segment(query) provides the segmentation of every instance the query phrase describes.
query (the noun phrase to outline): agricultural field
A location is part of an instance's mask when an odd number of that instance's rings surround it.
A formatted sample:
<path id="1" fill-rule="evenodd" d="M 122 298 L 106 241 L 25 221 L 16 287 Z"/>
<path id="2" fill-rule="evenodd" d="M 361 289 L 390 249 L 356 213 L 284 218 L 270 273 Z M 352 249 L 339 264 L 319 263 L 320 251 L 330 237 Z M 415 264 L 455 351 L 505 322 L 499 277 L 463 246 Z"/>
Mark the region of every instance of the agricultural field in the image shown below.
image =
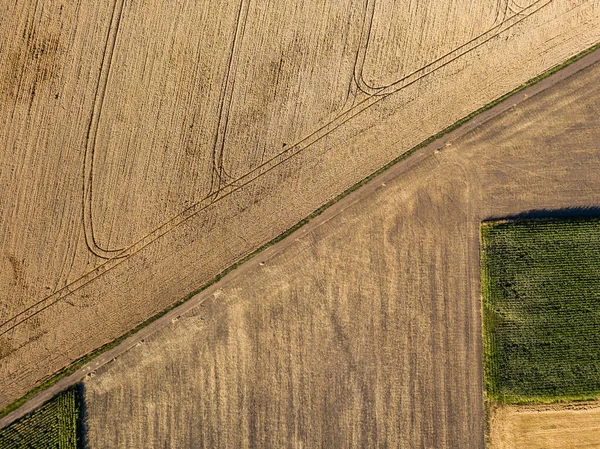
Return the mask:
<path id="1" fill-rule="evenodd" d="M 505 406 L 496 410 L 492 417 L 491 431 L 489 449 L 562 449 L 566 448 L 579 449 L 594 449 L 600 446 L 600 404 L 596 402 L 587 402 L 564 405 L 539 406 Z"/>
<path id="2" fill-rule="evenodd" d="M 537 402 L 595 398 L 600 396 L 600 276 L 600 218 L 488 222 L 481 227 L 482 244 L 484 361 L 485 388 L 489 399 L 502 403 Z"/>
<path id="3" fill-rule="evenodd" d="M 408 3 L 397 0 L 217 1 L 101 0 L 93 2 L 41 0 L 0 3 L 0 329 L 0 408 L 4 408 L 76 360 L 119 337 L 211 281 L 219 273 L 286 230 L 360 180 L 463 117 L 600 41 L 600 0 L 496 0 Z M 469 357 L 475 356 L 472 336 L 467 344 Z M 511 129 L 514 135 L 524 126 L 518 122 Z M 418 175 L 429 180 L 426 169 Z"/>
<path id="4" fill-rule="evenodd" d="M 8 426 L 0 430 L 0 449 L 21 449 L 25 448 L 46 449 L 77 449 L 78 427 L 80 408 L 80 398 L 77 389 L 71 389 L 61 393 L 31 414 L 24 417 Z"/>
<path id="5" fill-rule="evenodd" d="M 492 417 L 491 435 L 489 449 L 515 449 L 519 448 L 538 449 L 563 449 L 567 447 L 574 449 L 593 449 L 600 446 L 600 410 L 598 402 L 590 402 L 576 404 L 544 406 L 505 406 L 497 410 Z"/>
<path id="6" fill-rule="evenodd" d="M 335 205 L 280 244 L 256 256 L 228 278 L 198 295 L 199 304 L 84 380 L 90 448 L 151 447 L 357 447 L 390 447 L 481 448 L 485 445 L 481 315 L 480 223 L 505 217 L 557 214 L 575 216 L 596 213 L 600 182 L 600 64 L 596 63 L 517 105 L 435 151 L 413 154 Z M 572 414 L 557 415 L 553 425 L 568 429 Z M 531 419 L 529 432 L 543 433 L 542 420 Z M 370 148 L 375 153 L 386 144 Z"/>

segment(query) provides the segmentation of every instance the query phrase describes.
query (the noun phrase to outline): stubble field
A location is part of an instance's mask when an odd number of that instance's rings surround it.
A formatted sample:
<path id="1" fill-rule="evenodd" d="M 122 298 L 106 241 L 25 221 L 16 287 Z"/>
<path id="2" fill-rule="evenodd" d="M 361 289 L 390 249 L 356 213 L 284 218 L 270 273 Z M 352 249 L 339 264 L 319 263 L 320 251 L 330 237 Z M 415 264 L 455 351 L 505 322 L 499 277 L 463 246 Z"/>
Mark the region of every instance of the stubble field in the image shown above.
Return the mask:
<path id="1" fill-rule="evenodd" d="M 533 77 L 600 40 L 600 3 L 596 0 L 490 1 L 453 3 L 452 9 L 433 1 L 417 7 L 390 0 L 372 1 L 239 2 L 182 0 L 171 6 L 155 0 L 106 0 L 95 2 L 42 0 L 0 3 L 0 126 L 2 133 L 0 164 L 0 407 L 6 406 L 78 358 L 121 335 L 190 293 L 251 251 L 287 229 L 350 186 L 426 138 Z M 398 24 L 406 24 L 412 33 L 399 33 Z"/>
<path id="2" fill-rule="evenodd" d="M 85 382 L 89 442 L 91 447 L 418 447 L 481 448 L 484 444 L 484 424 L 480 311 L 479 226 L 482 221 L 536 211 L 541 214 L 560 209 L 562 214 L 580 214 L 596 206 L 600 184 L 600 120 L 596 111 L 600 108 L 599 65 L 595 65 L 513 108 L 403 171 L 410 158 L 388 170 L 385 180 L 367 196 L 336 211 L 280 251 L 265 258 L 256 257 L 239 277 L 215 291 L 207 290 L 204 303 L 103 368 Z M 541 434 L 553 431 L 540 427 L 539 421 L 530 424 Z"/>
<path id="3" fill-rule="evenodd" d="M 565 448 L 580 449 L 592 449 L 600 446 L 600 408 L 598 402 L 565 405 L 518 407 L 505 406 L 498 409 L 492 414 L 490 441 L 489 449 L 561 449 Z"/>

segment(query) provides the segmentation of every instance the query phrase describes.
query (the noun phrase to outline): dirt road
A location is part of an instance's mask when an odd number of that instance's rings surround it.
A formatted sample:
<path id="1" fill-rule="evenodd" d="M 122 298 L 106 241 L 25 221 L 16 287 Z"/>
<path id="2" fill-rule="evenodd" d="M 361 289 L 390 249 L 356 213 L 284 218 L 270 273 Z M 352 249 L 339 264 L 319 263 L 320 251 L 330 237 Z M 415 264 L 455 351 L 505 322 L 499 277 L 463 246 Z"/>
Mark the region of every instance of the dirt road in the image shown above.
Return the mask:
<path id="1" fill-rule="evenodd" d="M 0 92 L 0 127 L 5 129 L 0 160 L 1 207 L 0 222 L 0 408 L 6 407 L 66 367 L 159 314 L 360 181 L 416 145 L 521 84 L 600 41 L 600 0 L 534 0 L 521 5 L 504 1 L 468 2 L 410 4 L 393 0 L 308 1 L 294 8 L 285 0 L 268 7 L 263 2 L 182 0 L 176 8 L 166 8 L 161 0 L 81 2 L 42 0 L 35 2 L 11 2 L 0 19 Z"/>
<path id="2" fill-rule="evenodd" d="M 0 419 L 1 428 L 33 410 L 59 392 L 75 384 L 88 375 L 141 342 L 147 337 L 212 296 L 218 290 L 261 262 L 261 258 L 268 258 L 280 252 L 301 236 L 317 228 L 358 201 L 370 195 L 383 184 L 403 174 L 436 151 L 484 123 L 525 100 L 543 91 L 600 60 L 600 51 L 595 51 L 551 76 L 517 93 L 486 111 L 478 115 L 465 124 L 431 143 L 376 177 L 329 208 L 307 224 L 273 246 L 269 247 L 249 261 L 227 275 L 222 279 L 188 301 L 164 315 L 124 341 L 114 348 L 100 355 L 92 361 L 71 375 L 62 379 L 51 387 L 37 394 L 16 410 Z"/>
<path id="3" fill-rule="evenodd" d="M 250 267 L 176 322 L 161 329 L 83 382 L 86 411 L 86 434 L 91 448 L 168 447 L 252 448 L 257 447 L 310 447 L 341 448 L 388 447 L 483 448 L 484 436 L 479 229 L 481 222 L 495 217 L 587 215 L 597 213 L 600 188 L 600 117 L 595 113 L 600 107 L 599 63 L 526 100 L 444 146 L 398 176 L 385 180 L 372 192 L 294 240 L 278 254 L 260 256 L 263 264 Z"/>

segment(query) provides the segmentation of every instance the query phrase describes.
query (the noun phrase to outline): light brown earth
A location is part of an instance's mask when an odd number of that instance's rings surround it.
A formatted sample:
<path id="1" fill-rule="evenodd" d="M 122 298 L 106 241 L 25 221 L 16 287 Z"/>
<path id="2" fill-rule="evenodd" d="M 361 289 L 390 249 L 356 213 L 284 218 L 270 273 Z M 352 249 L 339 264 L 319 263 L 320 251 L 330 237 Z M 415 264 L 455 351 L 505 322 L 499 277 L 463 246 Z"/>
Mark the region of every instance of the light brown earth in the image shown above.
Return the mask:
<path id="1" fill-rule="evenodd" d="M 599 205 L 600 181 L 600 64 L 596 64 L 516 106 L 425 158 L 405 172 L 402 168 L 410 158 L 391 169 L 375 191 L 334 214 L 278 252 L 260 255 L 234 280 L 204 294 L 204 302 L 86 379 L 87 430 L 91 448 L 148 447 L 383 447 L 483 448 L 484 422 L 482 383 L 479 250 L 479 227 L 481 220 L 537 210 L 568 209 L 562 213 L 582 214 Z"/>
<path id="2" fill-rule="evenodd" d="M 514 407 L 508 406 L 500 408 L 495 411 L 491 420 L 489 449 L 562 449 L 566 448 L 579 449 L 594 449 L 600 447 L 600 404 L 595 402 L 576 405 L 537 407 Z"/>
<path id="3" fill-rule="evenodd" d="M 421 141 L 483 105 L 600 40 L 600 2 L 596 0 L 546 0 L 531 2 L 481 1 L 473 9 L 472 2 L 430 3 L 409 7 L 402 1 L 270 2 L 182 0 L 168 7 L 158 0 L 104 0 L 96 2 L 49 0 L 14 2 L 4 0 L 0 7 L 0 271 L 0 407 L 7 405 L 74 360 L 117 337 L 184 296 L 257 247 L 284 231 L 333 197 Z M 411 33 L 399 33 L 397 23 L 410 24 Z M 401 22 L 390 21 L 389 11 Z"/>
<path id="4" fill-rule="evenodd" d="M 261 250 L 261 258 L 268 258 L 293 244 L 298 237 L 318 227 L 361 199 L 369 196 L 388 180 L 406 173 L 425 158 L 490 120 L 500 115 L 531 97 L 536 95 L 600 61 L 600 49 L 586 55 L 550 76 L 523 89 L 491 107 L 450 132 L 445 133 L 420 149 L 408 161 L 394 165 L 373 178 L 361 188 L 353 191 L 324 210 L 316 217 L 278 242 Z M 20 417 L 34 410 L 60 392 L 78 383 L 87 376 L 94 373 L 99 368 L 115 359 L 140 343 L 166 325 L 178 320 L 183 315 L 205 301 L 207 296 L 219 290 L 222 285 L 233 281 L 255 266 L 256 260 L 247 262 L 229 273 L 199 294 L 171 309 L 110 349 L 103 352 L 75 371 L 59 380 L 50 387 L 41 390 L 15 410 L 0 418 L 0 427 L 4 427 Z"/>

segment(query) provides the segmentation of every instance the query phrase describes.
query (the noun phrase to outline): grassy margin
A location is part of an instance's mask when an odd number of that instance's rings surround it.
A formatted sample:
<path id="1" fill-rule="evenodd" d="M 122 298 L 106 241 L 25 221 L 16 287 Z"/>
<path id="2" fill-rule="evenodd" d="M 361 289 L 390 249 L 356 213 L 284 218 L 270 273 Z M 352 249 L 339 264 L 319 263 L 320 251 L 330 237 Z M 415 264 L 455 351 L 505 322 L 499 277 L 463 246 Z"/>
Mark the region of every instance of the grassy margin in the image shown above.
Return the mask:
<path id="1" fill-rule="evenodd" d="M 113 348 L 123 341 L 143 328 L 193 297 L 218 281 L 230 272 L 249 260 L 262 251 L 280 241 L 316 217 L 322 214 L 325 210 L 388 169 L 399 162 L 407 158 L 418 150 L 428 145 L 432 142 L 460 127 L 474 117 L 489 109 L 522 90 L 548 77 L 600 48 L 600 42 L 578 54 L 536 76 L 513 90 L 501 96 L 457 121 L 443 130 L 403 153 L 385 165 L 332 199 L 280 235 L 248 254 L 235 263 L 218 274 L 212 279 L 199 288 L 116 339 L 89 353 L 53 375 L 19 399 L 0 410 L 0 418 L 15 410 L 36 394 L 41 391 L 53 385 L 61 379 L 73 373 L 97 356 L 106 351 Z"/>
<path id="2" fill-rule="evenodd" d="M 482 340 L 482 369 L 483 377 L 482 381 L 483 387 L 484 431 L 484 447 L 488 447 L 491 443 L 491 424 L 492 418 L 496 410 L 499 406 L 499 402 L 496 397 L 498 380 L 494 374 L 497 374 L 495 354 L 495 341 L 493 337 L 493 323 L 486 322 L 493 314 L 486 313 L 486 309 L 489 305 L 489 286 L 487 280 L 488 278 L 485 247 L 486 235 L 488 228 L 493 222 L 484 222 L 480 224 L 479 233 L 479 254 L 481 291 L 480 304 Z"/>

